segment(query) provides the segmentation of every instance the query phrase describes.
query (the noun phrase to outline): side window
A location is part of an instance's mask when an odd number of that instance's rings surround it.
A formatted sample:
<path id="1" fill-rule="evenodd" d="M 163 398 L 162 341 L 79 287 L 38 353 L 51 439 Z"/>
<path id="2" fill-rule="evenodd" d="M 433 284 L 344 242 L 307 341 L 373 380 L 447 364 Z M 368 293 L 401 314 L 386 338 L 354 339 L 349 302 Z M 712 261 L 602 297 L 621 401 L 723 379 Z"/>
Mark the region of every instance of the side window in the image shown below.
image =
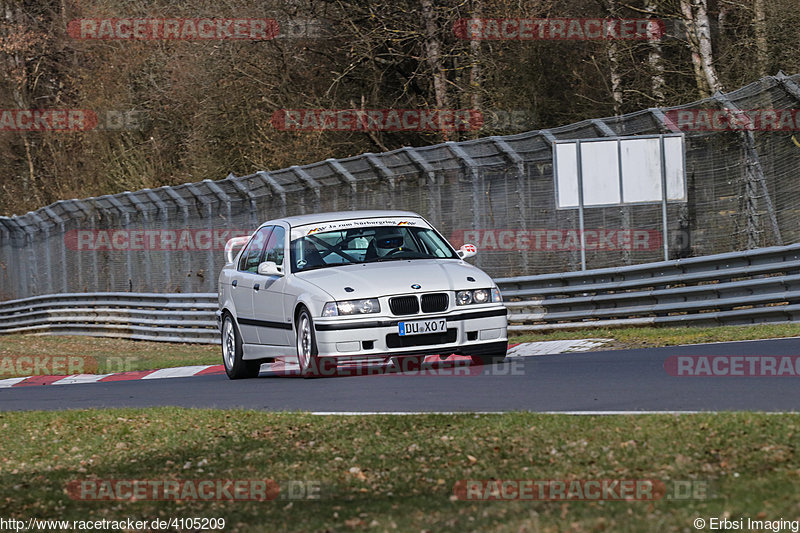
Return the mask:
<path id="1" fill-rule="evenodd" d="M 273 262 L 278 266 L 282 266 L 283 264 L 285 245 L 285 229 L 281 226 L 275 226 L 273 231 L 269 237 L 266 247 L 263 261 L 269 261 Z"/>
<path id="2" fill-rule="evenodd" d="M 238 270 L 256 273 L 258 265 L 260 261 L 265 244 L 269 238 L 274 226 L 265 226 L 257 231 L 248 243 L 240 259 Z"/>

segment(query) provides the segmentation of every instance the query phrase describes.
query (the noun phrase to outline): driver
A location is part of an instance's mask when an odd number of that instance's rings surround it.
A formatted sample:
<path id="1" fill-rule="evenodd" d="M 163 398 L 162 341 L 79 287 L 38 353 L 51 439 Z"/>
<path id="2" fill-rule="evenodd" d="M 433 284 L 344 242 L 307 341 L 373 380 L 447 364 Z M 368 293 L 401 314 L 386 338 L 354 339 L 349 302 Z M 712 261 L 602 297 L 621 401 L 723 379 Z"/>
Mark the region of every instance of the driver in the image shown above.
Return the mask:
<path id="1" fill-rule="evenodd" d="M 373 239 L 368 246 L 365 259 L 367 260 L 380 257 L 384 257 L 394 250 L 402 250 L 404 243 L 404 236 L 394 228 L 376 228 Z"/>

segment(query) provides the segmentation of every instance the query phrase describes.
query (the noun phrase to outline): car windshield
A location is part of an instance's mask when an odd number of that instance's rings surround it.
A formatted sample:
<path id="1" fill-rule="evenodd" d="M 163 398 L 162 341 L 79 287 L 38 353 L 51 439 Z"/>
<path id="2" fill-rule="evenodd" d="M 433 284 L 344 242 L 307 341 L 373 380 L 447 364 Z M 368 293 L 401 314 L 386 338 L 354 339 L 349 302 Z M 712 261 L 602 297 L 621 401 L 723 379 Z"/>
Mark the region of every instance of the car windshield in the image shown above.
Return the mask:
<path id="1" fill-rule="evenodd" d="M 459 259 L 451 247 L 432 229 L 420 227 L 394 226 L 376 226 L 363 228 L 354 228 L 309 234 L 292 241 L 290 250 L 292 272 L 299 272 L 328 267 L 346 265 L 399 260 L 428 259 Z"/>

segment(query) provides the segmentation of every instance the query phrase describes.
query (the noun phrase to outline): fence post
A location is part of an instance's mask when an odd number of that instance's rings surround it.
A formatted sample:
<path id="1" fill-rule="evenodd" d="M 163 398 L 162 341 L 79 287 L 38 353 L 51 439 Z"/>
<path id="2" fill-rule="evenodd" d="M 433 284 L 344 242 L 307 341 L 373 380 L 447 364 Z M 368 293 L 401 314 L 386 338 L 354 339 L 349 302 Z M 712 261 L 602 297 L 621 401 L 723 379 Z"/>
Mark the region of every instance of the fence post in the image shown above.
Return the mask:
<path id="1" fill-rule="evenodd" d="M 169 217 L 168 207 L 151 188 L 147 188 L 142 190 L 142 191 L 156 208 L 165 228 L 168 225 Z M 164 253 L 164 262 L 165 286 L 168 292 L 170 291 L 171 283 L 171 266 L 168 253 Z"/>
<path id="2" fill-rule="evenodd" d="M 332 169 L 333 171 L 343 179 L 344 183 L 349 186 L 348 205 L 348 210 L 356 210 L 357 180 L 337 159 L 330 158 L 325 161 Z"/>
<path id="3" fill-rule="evenodd" d="M 287 214 L 287 201 L 285 188 L 278 183 L 270 173 L 264 171 L 260 171 L 255 174 L 270 188 L 270 189 L 279 195 L 281 206 L 280 217 L 285 217 Z"/>
<path id="4" fill-rule="evenodd" d="M 780 230 L 755 143 L 755 139 L 752 131 L 744 129 L 739 133 L 745 152 L 745 160 L 746 212 L 748 227 L 748 249 L 758 248 L 757 225 L 757 196 L 755 191 L 756 183 L 760 184 L 763 194 L 766 210 L 770 220 L 777 246 L 783 244 Z M 742 114 L 741 110 L 722 92 L 717 92 L 713 97 L 730 115 Z"/>
<path id="5" fill-rule="evenodd" d="M 61 292 L 65 293 L 69 292 L 68 288 L 67 269 L 66 244 L 65 241 L 65 224 L 63 219 L 53 211 L 51 207 L 45 206 L 43 210 L 54 222 L 58 226 L 61 237 L 59 245 L 60 253 L 61 276 L 62 280 L 61 287 Z M 49 249 L 49 241 L 48 243 L 48 251 Z"/>
<path id="6" fill-rule="evenodd" d="M 182 213 L 183 223 L 184 227 L 188 227 L 188 221 L 189 217 L 188 208 L 188 202 L 174 191 L 172 187 L 165 186 L 156 190 L 163 191 L 172 200 L 174 204 L 178 206 Z M 177 275 L 178 284 L 176 288 L 176 292 L 180 292 L 182 286 L 185 282 L 185 275 L 178 270 Z M 182 256 L 188 266 L 189 263 L 187 253 L 189 253 L 185 250 Z"/>
<path id="7" fill-rule="evenodd" d="M 426 216 L 438 229 L 441 225 L 441 195 L 436 173 L 434 167 L 426 160 L 422 157 L 414 147 L 405 147 L 402 152 L 406 153 L 410 160 L 426 177 L 426 188 L 433 203 L 429 207 Z"/>

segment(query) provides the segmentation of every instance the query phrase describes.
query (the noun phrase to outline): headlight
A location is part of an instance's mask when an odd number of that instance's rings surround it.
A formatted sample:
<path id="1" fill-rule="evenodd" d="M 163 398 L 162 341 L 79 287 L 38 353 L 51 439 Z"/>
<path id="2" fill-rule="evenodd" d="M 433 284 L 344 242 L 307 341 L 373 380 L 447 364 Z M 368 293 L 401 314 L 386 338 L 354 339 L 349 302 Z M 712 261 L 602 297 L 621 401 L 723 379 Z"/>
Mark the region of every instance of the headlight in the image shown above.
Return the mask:
<path id="1" fill-rule="evenodd" d="M 485 303 L 489 300 L 489 291 L 484 289 L 480 289 L 482 290 L 477 290 L 473 291 L 473 299 L 476 304 Z"/>
<path id="2" fill-rule="evenodd" d="M 375 313 L 380 312 L 380 305 L 378 299 L 363 299 L 361 300 L 353 300 L 334 302 L 327 302 L 323 308 L 322 317 L 329 317 L 343 315 L 351 315 Z"/>
<path id="3" fill-rule="evenodd" d="M 492 302 L 502 302 L 502 298 L 498 289 L 493 287 L 492 289 L 479 289 L 458 291 L 456 295 L 456 302 L 458 306 L 470 305 L 471 304 L 482 304 Z"/>
<path id="4" fill-rule="evenodd" d="M 466 290 L 464 291 L 459 291 L 456 296 L 457 305 L 461 306 L 471 304 L 473 300 L 472 295 L 472 291 Z"/>

